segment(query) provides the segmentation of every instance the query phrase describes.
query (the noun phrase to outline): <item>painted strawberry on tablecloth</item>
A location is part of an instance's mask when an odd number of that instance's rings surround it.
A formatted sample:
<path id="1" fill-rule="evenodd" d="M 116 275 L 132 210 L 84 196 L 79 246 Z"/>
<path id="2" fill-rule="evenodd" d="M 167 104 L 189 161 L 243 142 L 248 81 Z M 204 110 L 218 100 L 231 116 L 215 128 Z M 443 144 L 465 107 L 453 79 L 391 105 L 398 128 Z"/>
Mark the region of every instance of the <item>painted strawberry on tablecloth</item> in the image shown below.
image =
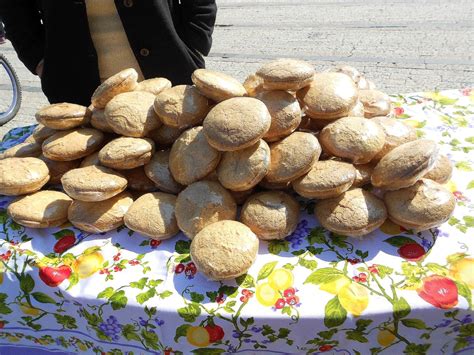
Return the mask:
<path id="1" fill-rule="evenodd" d="M 56 287 L 60 285 L 64 280 L 68 279 L 72 272 L 71 268 L 66 265 L 60 265 L 62 266 L 54 267 L 46 266 L 40 267 L 39 272 L 39 276 L 42 281 L 48 286 L 52 287 Z"/>
<path id="2" fill-rule="evenodd" d="M 423 283 L 421 287 L 417 290 L 419 296 L 427 302 L 438 308 L 447 309 L 452 308 L 457 305 L 458 301 L 458 290 L 455 282 L 448 278 L 444 276 L 436 275 L 431 275 L 423 279 Z"/>

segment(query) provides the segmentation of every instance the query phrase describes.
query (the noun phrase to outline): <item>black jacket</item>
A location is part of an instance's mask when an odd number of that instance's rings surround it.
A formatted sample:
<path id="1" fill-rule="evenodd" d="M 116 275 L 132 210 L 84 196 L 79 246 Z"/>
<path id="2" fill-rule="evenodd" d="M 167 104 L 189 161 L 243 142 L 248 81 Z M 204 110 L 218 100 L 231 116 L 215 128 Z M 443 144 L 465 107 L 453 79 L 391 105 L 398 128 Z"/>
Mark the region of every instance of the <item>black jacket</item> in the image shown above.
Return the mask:
<path id="1" fill-rule="evenodd" d="M 100 83 L 97 56 L 89 30 L 85 4 L 84 0 L 0 0 L 0 17 L 4 20 L 7 36 L 11 41 L 20 59 L 31 72 L 35 73 L 35 69 L 40 60 L 44 58 L 44 66 L 41 81 L 43 90 L 50 102 L 74 102 L 89 106 L 92 93 Z M 207 55 L 211 47 L 213 30 L 217 9 L 214 0 L 114 0 L 132 49 L 137 59 L 145 78 L 165 77 L 171 80 L 174 85 L 191 83 L 190 76 L 194 70 L 205 65 L 202 55 Z"/>

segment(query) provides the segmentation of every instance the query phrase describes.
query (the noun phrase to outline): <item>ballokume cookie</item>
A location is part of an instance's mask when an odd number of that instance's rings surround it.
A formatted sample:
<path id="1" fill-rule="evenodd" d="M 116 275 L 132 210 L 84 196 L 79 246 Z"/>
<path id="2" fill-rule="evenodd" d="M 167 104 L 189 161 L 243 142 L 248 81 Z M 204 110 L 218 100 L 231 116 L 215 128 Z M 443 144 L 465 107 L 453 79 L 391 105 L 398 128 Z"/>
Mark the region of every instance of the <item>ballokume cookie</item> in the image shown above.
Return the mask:
<path id="1" fill-rule="evenodd" d="M 61 179 L 64 174 L 70 170 L 78 168 L 81 162 L 80 160 L 66 161 L 56 161 L 48 159 L 43 154 L 38 157 L 44 162 L 45 162 L 48 168 L 50 177 L 48 183 L 52 185 L 59 184 L 61 183 Z"/>
<path id="2" fill-rule="evenodd" d="M 131 195 L 127 192 L 123 192 L 106 200 L 102 201 L 86 202 L 87 201 L 74 200 L 69 207 L 68 212 L 68 219 L 75 227 L 83 231 L 91 233 L 102 233 L 110 231 L 119 227 L 123 224 L 123 218 L 133 202 Z"/>
<path id="3" fill-rule="evenodd" d="M 195 85 L 203 95 L 217 102 L 223 101 L 233 97 L 238 97 L 245 96 L 247 92 L 243 85 L 239 81 L 228 75 L 217 71 L 206 69 L 196 69 L 193 73 L 191 79 Z"/>
<path id="4" fill-rule="evenodd" d="M 246 89 L 248 96 L 255 97 L 258 93 L 263 91 L 263 79 L 257 75 L 255 74 L 250 74 L 245 80 L 243 84 L 244 88 Z"/>
<path id="5" fill-rule="evenodd" d="M 179 194 L 176 203 L 176 215 L 178 226 L 188 238 L 192 239 L 203 228 L 208 225 L 221 220 L 235 220 L 237 211 L 235 201 L 228 191 L 217 182 L 209 181 L 199 181 L 190 185 Z"/>
<path id="6" fill-rule="evenodd" d="M 42 148 L 40 144 L 36 142 L 24 142 L 16 145 L 10 148 L 5 150 L 4 152 L 0 153 L 0 159 L 15 157 L 37 157 L 42 153 Z"/>
<path id="7" fill-rule="evenodd" d="M 42 108 L 37 112 L 35 116 L 37 121 L 47 127 L 58 130 L 65 130 L 74 128 L 88 123 L 89 117 L 87 114 L 87 107 L 71 103 L 57 103 L 55 104 L 49 105 Z"/>
<path id="8" fill-rule="evenodd" d="M 176 221 L 175 212 L 176 196 L 170 194 L 159 192 L 145 194 L 138 198 L 130 207 L 125 215 L 124 220 L 125 225 L 130 229 L 154 239 L 159 240 L 167 239 L 179 233 L 179 229 Z"/>
<path id="9" fill-rule="evenodd" d="M 19 198 L 15 200 L 8 206 L 7 211 L 8 215 L 17 223 L 26 227 L 35 228 L 47 228 L 58 227 L 67 221 L 68 212 L 68 208 L 72 201 L 66 194 L 56 191 L 46 191 L 39 191 Z"/>
<path id="10" fill-rule="evenodd" d="M 298 102 L 294 96 L 285 91 L 276 91 L 266 91 L 257 95 L 256 98 L 262 101 L 266 106 L 271 116 L 271 124 L 269 129 L 263 137 L 265 140 L 270 142 L 278 140 L 292 133 L 300 125 L 302 114 L 301 109 Z"/>
<path id="11" fill-rule="evenodd" d="M 454 211 L 455 205 L 455 199 L 452 193 L 444 187 L 436 182 L 428 179 L 421 179 L 411 186 L 399 190 L 386 192 L 384 198 L 390 219 L 397 224 L 402 226 L 407 229 L 412 229 L 416 231 L 426 230 L 440 225 L 448 220 Z"/>
<path id="12" fill-rule="evenodd" d="M 252 196 L 247 200 L 242 208 L 240 219 L 242 223 L 249 227 L 260 239 L 265 240 L 282 239 L 293 233 L 299 220 L 299 215 L 300 207 L 297 201 L 288 194 L 281 191 L 269 191 L 259 193 Z"/>
<path id="13" fill-rule="evenodd" d="M 105 110 L 103 109 L 99 109 L 95 108 L 92 110 L 90 122 L 91 126 L 95 128 L 104 132 L 110 133 L 114 133 L 113 129 L 112 128 L 107 121 L 105 117 Z"/>
<path id="14" fill-rule="evenodd" d="M 356 103 L 352 109 L 348 112 L 347 116 L 352 117 L 364 117 L 364 107 L 361 101 L 357 100 Z"/>
<path id="15" fill-rule="evenodd" d="M 371 177 L 375 164 L 371 163 L 367 163 L 369 164 L 360 164 L 354 165 L 354 166 L 356 173 L 354 181 L 352 185 L 352 187 L 361 187 L 366 185 L 370 183 L 371 181 Z"/>
<path id="16" fill-rule="evenodd" d="M 159 77 L 155 78 L 144 80 L 138 83 L 137 88 L 136 86 L 135 91 L 143 91 L 151 93 L 155 95 L 157 95 L 163 91 L 167 89 L 171 88 L 172 84 L 171 83 L 168 79 Z"/>
<path id="17" fill-rule="evenodd" d="M 161 122 L 155 113 L 153 107 L 153 103 L 156 96 L 148 92 L 137 91 L 123 93 L 116 96 L 106 105 L 104 113 L 108 124 L 115 133 L 131 137 L 143 137 L 153 130 L 161 126 Z"/>
<path id="18" fill-rule="evenodd" d="M 177 128 L 186 128 L 200 124 L 209 111 L 209 101 L 197 88 L 189 85 L 180 85 L 167 89 L 157 95 L 154 101 L 154 110 L 164 124 L 170 126 Z"/>
<path id="19" fill-rule="evenodd" d="M 320 134 L 319 139 L 324 151 L 338 157 L 349 159 L 356 164 L 362 164 L 370 162 L 374 157 L 383 148 L 385 141 L 385 134 L 382 128 L 376 123 L 361 117 L 344 117 L 330 124 L 323 128 Z"/>
<path id="20" fill-rule="evenodd" d="M 221 157 L 221 153 L 209 145 L 201 127 L 194 127 L 182 133 L 181 135 L 172 146 L 169 159 L 169 168 L 174 179 L 179 183 L 183 185 L 188 185 L 203 178 L 215 169 L 219 163 Z"/>
<path id="21" fill-rule="evenodd" d="M 270 145 L 270 154 L 271 160 L 269 170 L 265 178 L 268 182 L 277 183 L 289 182 L 307 173 L 315 161 L 318 160 L 321 153 L 321 148 L 317 139 L 313 134 L 304 132 L 295 132 L 280 141 Z"/>
<path id="22" fill-rule="evenodd" d="M 385 116 L 389 114 L 391 109 L 391 104 L 390 97 L 386 94 L 380 91 L 376 90 L 359 90 L 359 99 L 362 103 L 364 107 L 364 113 L 365 117 L 369 118 L 377 116 Z"/>
<path id="23" fill-rule="evenodd" d="M 86 201 L 100 201 L 108 199 L 122 192 L 127 187 L 127 180 L 123 176 L 112 170 L 106 167 L 93 165 L 88 167 L 74 169 L 64 174 L 61 180 L 64 190 L 68 195 L 77 200 Z"/>
<path id="24" fill-rule="evenodd" d="M 381 126 L 384 131 L 385 135 L 385 143 L 383 147 L 380 152 L 375 155 L 374 159 L 376 161 L 378 161 L 385 155 L 396 147 L 400 145 L 417 139 L 416 130 L 412 127 L 404 123 L 400 120 L 388 117 L 383 116 L 381 117 L 375 117 L 370 120 L 373 122 L 375 122 Z"/>
<path id="25" fill-rule="evenodd" d="M 264 177 L 268 171 L 270 163 L 270 149 L 267 143 L 263 140 L 259 140 L 255 145 L 241 150 L 223 153 L 222 158 L 217 169 L 217 175 L 220 182 L 225 188 L 236 191 L 245 191 L 257 185 Z"/>
<path id="26" fill-rule="evenodd" d="M 161 127 L 154 130 L 148 133 L 147 137 L 152 139 L 157 147 L 158 148 L 166 148 L 171 147 L 174 142 L 175 142 L 185 129 L 177 128 L 165 125 L 162 125 Z"/>
<path id="27" fill-rule="evenodd" d="M 114 97 L 118 94 L 134 90 L 137 86 L 138 73 L 132 67 L 127 69 L 123 70 L 104 81 L 95 91 L 92 96 L 91 101 L 94 107 L 101 109 L 105 108 L 106 104 Z"/>
<path id="28" fill-rule="evenodd" d="M 136 168 L 122 171 L 121 172 L 127 180 L 127 188 L 130 190 L 144 192 L 152 192 L 157 190 L 157 187 L 152 180 L 149 179 L 145 173 L 144 168 L 141 166 Z"/>
<path id="29" fill-rule="evenodd" d="M 225 280 L 235 278 L 246 273 L 256 259 L 258 251 L 259 241 L 253 232 L 246 226 L 239 222 L 226 220 L 217 222 L 210 225 L 201 230 L 192 241 L 190 249 L 190 255 L 198 270 L 201 273 L 211 280 Z"/>
<path id="30" fill-rule="evenodd" d="M 169 168 L 170 150 L 164 150 L 162 151 L 157 151 L 153 156 L 149 163 L 144 166 L 144 171 L 147 177 L 162 191 L 170 193 L 175 194 L 179 193 L 183 188 L 183 186 L 177 182 L 173 177 Z"/>
<path id="31" fill-rule="evenodd" d="M 296 91 L 308 85 L 312 82 L 315 70 L 311 64 L 300 60 L 290 59 L 279 59 L 272 61 L 265 64 L 255 73 L 263 79 L 263 87 L 267 90 L 287 90 Z"/>
<path id="32" fill-rule="evenodd" d="M 99 151 L 97 151 L 89 155 L 82 160 L 80 164 L 80 167 L 85 167 L 93 165 L 101 165 L 99 159 Z"/>
<path id="33" fill-rule="evenodd" d="M 45 140 L 42 145 L 43 154 L 47 159 L 62 161 L 67 161 L 79 159 L 84 157 L 99 149 L 104 139 L 104 136 L 102 132 L 98 130 L 90 128 L 80 128 L 80 129 L 64 131 L 59 131 Z"/>
<path id="34" fill-rule="evenodd" d="M 361 73 L 355 68 L 351 66 L 347 65 L 337 65 L 328 71 L 342 73 L 348 76 L 357 84 L 361 78 Z"/>
<path id="35" fill-rule="evenodd" d="M 423 177 L 423 178 L 432 180 L 440 184 L 445 184 L 450 180 L 453 170 L 453 164 L 447 156 L 443 154 L 439 154 L 433 166 Z"/>
<path id="36" fill-rule="evenodd" d="M 233 191 L 231 190 L 229 191 L 234 199 L 237 205 L 242 205 L 247 199 L 249 197 L 254 193 L 255 189 L 256 188 L 252 188 L 252 189 L 241 191 Z"/>
<path id="37" fill-rule="evenodd" d="M 31 157 L 21 158 L 13 157 L 0 160 L 0 195 L 19 195 L 31 193 L 39 190 L 49 181 L 49 171 L 47 165 L 40 159 Z"/>
<path id="38" fill-rule="evenodd" d="M 113 140 L 104 146 L 99 152 L 99 159 L 102 165 L 116 169 L 132 169 L 145 164 L 149 162 L 154 151 L 154 144 L 152 140 L 147 138 L 119 137 Z"/>
<path id="39" fill-rule="evenodd" d="M 246 97 L 238 97 L 229 99 L 218 104 L 212 109 L 206 117 L 203 123 L 203 130 L 210 145 L 221 151 L 230 151 L 242 149 L 250 146 L 254 144 L 267 133 L 271 124 L 271 117 L 267 108 L 263 102 L 254 98 Z"/>
<path id="40" fill-rule="evenodd" d="M 413 185 L 418 180 L 430 170 L 435 163 L 438 156 L 439 148 L 434 141 L 425 139 L 419 139 L 401 145 L 395 148 L 382 158 L 375 167 L 371 177 L 372 186 L 388 190 L 395 190 Z"/>
<path id="41" fill-rule="evenodd" d="M 311 85 L 297 92 L 298 98 L 303 102 L 306 107 L 306 114 L 312 118 L 327 119 L 333 119 L 346 116 L 353 108 L 357 101 L 358 91 L 352 79 L 346 75 L 341 73 L 326 72 L 315 74 L 314 79 Z"/>
<path id="42" fill-rule="evenodd" d="M 387 217 L 387 211 L 383 202 L 370 192 L 359 188 L 355 188 L 349 190 L 338 196 L 328 199 L 318 201 L 315 207 L 315 215 L 323 227 L 335 233 L 355 237 L 359 237 L 367 234 L 373 231 L 382 225 Z"/>
<path id="43" fill-rule="evenodd" d="M 310 171 L 292 183 L 294 190 L 300 195 L 307 198 L 311 198 L 324 199 L 338 196 L 349 189 L 352 185 L 356 175 L 356 171 L 353 165 L 348 163 L 334 160 L 327 160 L 323 161 L 316 161 L 312 166 Z"/>
<path id="44" fill-rule="evenodd" d="M 42 124 L 38 124 L 38 126 L 34 129 L 32 133 L 24 142 L 29 143 L 35 142 L 39 144 L 43 143 L 44 140 L 52 135 L 57 132 L 56 130 L 46 127 Z"/>

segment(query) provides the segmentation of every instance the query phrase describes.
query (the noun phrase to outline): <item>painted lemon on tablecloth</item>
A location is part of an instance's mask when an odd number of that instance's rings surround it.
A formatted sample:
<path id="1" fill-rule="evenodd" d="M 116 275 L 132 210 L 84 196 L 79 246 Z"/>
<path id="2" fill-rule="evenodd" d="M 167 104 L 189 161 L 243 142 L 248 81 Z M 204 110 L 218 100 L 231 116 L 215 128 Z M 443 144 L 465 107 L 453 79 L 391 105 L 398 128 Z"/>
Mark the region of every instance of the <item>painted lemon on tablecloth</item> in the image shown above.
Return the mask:
<path id="1" fill-rule="evenodd" d="M 210 343 L 210 336 L 208 332 L 204 327 L 197 326 L 193 326 L 188 328 L 186 335 L 186 337 L 189 343 L 194 346 L 201 347 L 205 347 L 209 345 Z"/>
<path id="2" fill-rule="evenodd" d="M 268 282 L 271 287 L 276 290 L 284 290 L 292 286 L 294 281 L 293 275 L 290 271 L 286 269 L 280 268 L 281 269 L 276 269 L 270 274 L 268 278 Z"/>
<path id="3" fill-rule="evenodd" d="M 456 261 L 451 264 L 450 271 L 450 276 L 457 280 L 465 282 L 469 287 L 469 288 L 474 289 L 474 258 L 466 258 Z"/>
<path id="4" fill-rule="evenodd" d="M 101 269 L 104 259 L 101 253 L 97 251 L 92 253 L 82 255 L 78 257 L 74 264 L 74 271 L 79 275 L 77 276 L 81 279 L 87 278 L 91 276 L 96 272 Z"/>
<path id="5" fill-rule="evenodd" d="M 382 330 L 381 329 L 377 335 L 377 340 L 380 345 L 384 347 L 385 347 L 391 344 L 396 338 L 396 337 L 392 332 L 394 329 L 393 325 L 391 325 L 386 327 L 387 329 Z"/>
<path id="6" fill-rule="evenodd" d="M 257 286 L 256 291 L 256 297 L 259 303 L 265 306 L 273 306 L 275 303 L 280 297 L 278 291 L 273 288 L 269 283 L 265 282 Z"/>
<path id="7" fill-rule="evenodd" d="M 344 309 L 348 312 L 355 316 L 360 316 L 367 307 L 369 302 L 368 292 L 366 288 L 355 282 L 351 282 L 350 284 L 343 287 L 339 290 L 338 297 L 339 301 Z"/>
<path id="8" fill-rule="evenodd" d="M 322 284 L 320 287 L 321 290 L 328 292 L 332 294 L 337 295 L 341 289 L 351 283 L 349 279 L 345 277 L 342 277 L 327 283 Z"/>

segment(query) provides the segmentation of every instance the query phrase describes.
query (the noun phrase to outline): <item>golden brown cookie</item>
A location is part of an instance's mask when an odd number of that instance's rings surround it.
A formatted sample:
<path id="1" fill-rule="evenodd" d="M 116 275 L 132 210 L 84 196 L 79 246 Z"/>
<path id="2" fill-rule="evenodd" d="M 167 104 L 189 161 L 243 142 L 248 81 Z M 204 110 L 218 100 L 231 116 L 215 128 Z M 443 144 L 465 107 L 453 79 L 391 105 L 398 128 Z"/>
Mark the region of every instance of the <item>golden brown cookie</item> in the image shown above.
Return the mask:
<path id="1" fill-rule="evenodd" d="M 26 140 L 24 142 L 30 143 L 35 142 L 39 144 L 42 144 L 44 140 L 52 135 L 57 132 L 56 130 L 46 127 L 42 124 L 38 124 L 30 136 L 28 136 Z"/>
<path id="2" fill-rule="evenodd" d="M 302 112 L 297 100 L 293 95 L 285 91 L 278 91 L 266 91 L 257 95 L 256 98 L 262 101 L 266 106 L 271 116 L 271 124 L 269 129 L 263 137 L 266 141 L 271 142 L 279 140 L 295 131 L 301 122 Z"/>
<path id="3" fill-rule="evenodd" d="M 116 169 L 132 169 L 145 164 L 149 162 L 154 152 L 154 143 L 151 139 L 145 138 L 121 137 L 113 140 L 104 146 L 99 152 L 99 158 L 101 165 Z"/>
<path id="4" fill-rule="evenodd" d="M 149 163 L 144 166 L 144 171 L 147 177 L 162 191 L 169 193 L 176 194 L 180 192 L 184 187 L 180 184 L 176 182 L 171 173 L 169 168 L 169 164 L 170 150 L 165 150 L 161 151 L 157 151 L 153 156 Z"/>
<path id="5" fill-rule="evenodd" d="M 71 103 L 56 103 L 44 107 L 37 111 L 35 115 L 37 121 L 47 127 L 57 130 L 67 130 L 89 123 L 89 117 L 87 114 L 87 107 Z"/>
<path id="6" fill-rule="evenodd" d="M 178 226 L 188 238 L 193 239 L 196 234 L 206 226 L 215 222 L 223 220 L 235 220 L 237 211 L 235 202 L 230 193 L 217 182 L 209 181 L 199 181 L 190 185 L 179 194 L 176 203 L 176 215 Z"/>
<path id="7" fill-rule="evenodd" d="M 434 165 L 438 156 L 439 148 L 435 141 L 424 139 L 419 139 L 401 145 L 395 148 L 382 158 L 375 167 L 371 177 L 371 183 L 376 187 L 388 190 L 395 190 L 413 185 L 417 181 L 423 177 Z"/>
<path id="8" fill-rule="evenodd" d="M 299 131 L 314 133 L 314 132 L 318 132 L 330 123 L 331 123 L 337 120 L 319 119 L 310 118 L 309 116 L 303 116 L 300 124 L 298 128 Z"/>
<path id="9" fill-rule="evenodd" d="M 211 280 L 225 280 L 235 278 L 246 273 L 257 257 L 259 241 L 253 232 L 246 226 L 239 222 L 226 220 L 214 223 L 206 227 L 199 232 L 191 243 L 190 254 L 193 261 L 196 264 L 198 271 Z"/>
<path id="10" fill-rule="evenodd" d="M 250 189 L 258 184 L 264 177 L 267 173 L 270 165 L 270 149 L 267 143 L 263 140 L 259 140 L 255 145 L 241 150 L 224 153 L 217 169 L 217 175 L 220 182 L 225 188 L 235 191 L 244 191 Z"/>
<path id="11" fill-rule="evenodd" d="M 161 149 L 171 147 L 174 142 L 175 142 L 185 129 L 181 129 L 165 125 L 162 125 L 161 127 L 150 132 L 147 137 L 152 139 L 155 143 L 156 147 Z"/>
<path id="12" fill-rule="evenodd" d="M 361 237 L 373 231 L 382 225 L 387 217 L 387 211 L 385 207 L 384 202 L 368 191 L 358 188 L 353 188 L 336 197 L 319 201 L 315 207 L 315 215 L 323 227 L 334 233 L 355 237 Z"/>
<path id="13" fill-rule="evenodd" d="M 233 197 L 237 205 L 241 205 L 254 193 L 255 189 L 256 188 L 252 188 L 252 189 L 241 191 L 235 191 L 229 190 L 229 191 Z"/>
<path id="14" fill-rule="evenodd" d="M 258 185 L 260 187 L 266 190 L 283 190 L 281 191 L 289 190 L 291 187 L 291 181 L 287 182 L 270 182 L 264 178 Z"/>
<path id="15" fill-rule="evenodd" d="M 331 72 L 335 72 L 342 73 L 348 76 L 357 84 L 359 81 L 361 77 L 361 73 L 355 68 L 351 66 L 347 65 L 338 65 L 328 70 Z"/>
<path id="16" fill-rule="evenodd" d="M 141 166 L 136 168 L 122 171 L 121 172 L 127 180 L 127 188 L 134 191 L 146 192 L 150 192 L 157 191 L 157 187 L 154 182 L 149 179 L 145 173 L 144 168 Z"/>
<path id="17" fill-rule="evenodd" d="M 371 183 L 371 177 L 374 167 L 376 166 L 372 163 L 367 163 L 369 164 L 360 164 L 354 165 L 356 172 L 355 178 L 352 187 L 361 187 Z"/>
<path id="18" fill-rule="evenodd" d="M 221 151 L 232 151 L 242 149 L 253 145 L 266 134 L 270 127 L 271 123 L 271 117 L 267 108 L 263 102 L 254 98 L 246 97 L 239 97 L 224 101 L 216 105 L 209 113 L 206 117 L 203 123 L 203 130 L 210 145 Z"/>
<path id="19" fill-rule="evenodd" d="M 296 180 L 294 180 L 292 184 L 295 191 L 300 195 L 307 198 L 313 198 L 322 199 L 336 197 L 349 189 L 352 185 L 356 175 L 356 171 L 353 165 L 345 162 L 334 160 L 327 160 L 323 161 L 316 161 L 312 166 L 309 172 Z"/>
<path id="20" fill-rule="evenodd" d="M 423 177 L 423 178 L 432 180 L 440 184 L 446 184 L 450 179 L 452 175 L 453 169 L 453 165 L 451 161 L 447 156 L 443 154 L 439 154 L 433 166 Z"/>
<path id="21" fill-rule="evenodd" d="M 5 150 L 4 152 L 0 153 L 0 159 L 15 157 L 37 157 L 41 154 L 42 150 L 41 144 L 34 142 L 24 142 L 16 145 L 10 148 Z"/>
<path id="22" fill-rule="evenodd" d="M 104 110 L 106 121 L 115 133 L 125 136 L 132 137 L 143 137 L 153 130 L 161 126 L 161 122 L 153 109 L 153 103 L 156 96 L 148 92 L 140 91 L 133 91 L 120 94 L 114 97 L 107 105 Z"/>
<path id="23" fill-rule="evenodd" d="M 374 157 L 383 148 L 385 141 L 385 134 L 382 128 L 376 123 L 362 117 L 344 117 L 324 127 L 319 135 L 319 139 L 324 151 L 332 155 L 350 160 L 355 164 L 364 164 L 370 162 Z"/>
<path id="24" fill-rule="evenodd" d="M 92 110 L 90 122 L 91 126 L 103 132 L 112 133 L 114 132 L 112 128 L 107 121 L 105 117 L 105 110 L 103 109 L 97 109 L 95 108 Z"/>
<path id="25" fill-rule="evenodd" d="M 188 185 L 203 178 L 215 169 L 219 163 L 221 156 L 220 152 L 210 146 L 203 132 L 203 128 L 199 126 L 189 129 L 182 133 L 173 145 L 170 152 L 169 163 L 169 168 L 174 179 L 179 183 L 183 185 Z"/>
<path id="26" fill-rule="evenodd" d="M 321 148 L 317 139 L 313 134 L 304 132 L 295 132 L 282 140 L 271 144 L 270 147 L 270 158 L 271 156 L 270 168 L 265 178 L 268 182 L 277 183 L 289 182 L 307 173 L 315 161 L 318 160 L 321 153 Z"/>
<path id="27" fill-rule="evenodd" d="M 384 116 L 371 118 L 371 121 L 375 122 L 381 126 L 385 133 L 385 143 L 382 149 L 373 159 L 374 161 L 378 161 L 385 155 L 396 147 L 400 145 L 417 139 L 416 130 L 412 127 L 404 123 L 400 120 Z"/>
<path id="28" fill-rule="evenodd" d="M 31 157 L 21 158 L 13 157 L 0 160 L 0 195 L 21 195 L 31 193 L 39 190 L 49 181 L 49 171 L 47 165 L 40 159 Z"/>
<path id="29" fill-rule="evenodd" d="M 226 100 L 233 97 L 238 97 L 245 96 L 247 92 L 243 85 L 237 80 L 231 76 L 220 72 L 208 69 L 196 69 L 193 73 L 191 78 L 194 84 L 203 95 L 214 101 L 219 102 Z"/>
<path id="30" fill-rule="evenodd" d="M 314 79 L 311 85 L 297 92 L 298 98 L 303 102 L 306 107 L 305 111 L 308 116 L 319 119 L 334 119 L 346 116 L 354 107 L 357 101 L 358 91 L 355 84 L 350 77 L 341 73 L 326 72 L 315 74 Z"/>
<path id="31" fill-rule="evenodd" d="M 243 84 L 244 88 L 246 89 L 248 96 L 254 97 L 263 90 L 263 79 L 257 75 L 255 74 L 250 74 L 245 80 Z"/>
<path id="32" fill-rule="evenodd" d="M 7 211 L 8 215 L 17 223 L 23 226 L 31 228 L 47 228 L 58 227 L 67 221 L 68 212 L 68 208 L 72 201 L 66 194 L 56 191 L 49 191 L 45 190 L 36 192 L 16 199 L 8 206 Z"/>
<path id="33" fill-rule="evenodd" d="M 455 199 L 452 193 L 444 187 L 436 182 L 428 179 L 421 179 L 411 186 L 394 191 L 385 192 L 384 200 L 387 207 L 389 218 L 395 223 L 402 226 L 407 229 L 412 229 L 416 231 L 426 230 L 440 225 L 447 221 L 453 213 L 455 206 Z"/>
<path id="34" fill-rule="evenodd" d="M 170 238 L 179 233 L 179 229 L 176 220 L 175 212 L 176 196 L 162 192 L 146 193 L 138 198 L 127 211 L 124 218 L 124 222 L 127 227 L 132 230 L 157 240 L 162 240 Z"/>
<path id="35" fill-rule="evenodd" d="M 159 94 L 163 91 L 167 89 L 171 88 L 172 84 L 171 83 L 168 79 L 157 77 L 159 78 L 155 78 L 144 80 L 138 83 L 137 88 L 136 86 L 135 91 L 143 91 L 151 93 L 154 95 L 158 95 Z"/>
<path id="36" fill-rule="evenodd" d="M 84 158 L 81 162 L 80 165 L 81 168 L 93 165 L 102 165 L 100 164 L 99 155 L 99 151 L 97 151 L 93 153 Z"/>
<path id="37" fill-rule="evenodd" d="M 125 190 L 128 181 L 121 175 L 111 169 L 101 166 L 97 166 L 93 165 L 88 167 L 74 169 L 64 174 L 61 180 L 64 191 L 71 197 L 77 200 L 86 201 L 102 201 L 110 198 Z"/>
<path id="38" fill-rule="evenodd" d="M 126 192 L 123 192 L 104 201 L 85 202 L 87 201 L 74 200 L 68 210 L 68 219 L 75 227 L 83 231 L 91 233 L 101 233 L 110 231 L 123 225 L 123 218 L 132 204 L 133 200 L 130 193 Z"/>
<path id="39" fill-rule="evenodd" d="M 106 104 L 113 98 L 118 94 L 126 92 L 133 91 L 137 86 L 138 73 L 133 68 L 129 68 L 121 71 L 104 81 L 95 91 L 92 96 L 91 101 L 94 107 L 101 109 L 105 108 Z"/>
<path id="40" fill-rule="evenodd" d="M 364 107 L 364 117 L 369 118 L 379 116 L 385 116 L 389 114 L 391 110 L 391 102 L 390 97 L 386 94 L 380 91 L 376 90 L 359 90 L 359 99 L 362 103 Z"/>
<path id="41" fill-rule="evenodd" d="M 157 95 L 154 101 L 154 110 L 164 124 L 173 127 L 182 129 L 201 124 L 201 123 L 209 111 L 209 101 L 196 87 L 187 85 L 180 85 L 167 89 Z"/>
<path id="42" fill-rule="evenodd" d="M 356 103 L 352 109 L 348 112 L 347 116 L 352 117 L 364 117 L 364 106 L 361 101 L 357 100 Z"/>
<path id="43" fill-rule="evenodd" d="M 287 90 L 296 91 L 308 85 L 312 82 L 315 70 L 311 64 L 300 60 L 290 59 L 279 59 L 272 61 L 265 64 L 255 73 L 263 79 L 263 86 L 265 90 Z"/>
<path id="44" fill-rule="evenodd" d="M 47 159 L 62 161 L 67 161 L 79 159 L 87 156 L 99 149 L 104 139 L 104 136 L 102 132 L 91 128 L 80 128 L 80 129 L 64 131 L 60 131 L 54 134 L 45 140 L 42 145 L 43 154 Z"/>
<path id="45" fill-rule="evenodd" d="M 281 191 L 269 191 L 255 194 L 248 199 L 242 208 L 240 217 L 241 221 L 255 233 L 259 239 L 266 240 L 282 239 L 293 233 L 299 220 L 300 207 L 297 201 L 291 196 Z"/>
<path id="46" fill-rule="evenodd" d="M 46 163 L 49 171 L 50 179 L 48 183 L 52 185 L 60 184 L 62 176 L 67 172 L 71 170 L 79 167 L 81 160 L 65 161 L 56 161 L 48 159 L 43 155 L 39 155 L 39 159 Z"/>

